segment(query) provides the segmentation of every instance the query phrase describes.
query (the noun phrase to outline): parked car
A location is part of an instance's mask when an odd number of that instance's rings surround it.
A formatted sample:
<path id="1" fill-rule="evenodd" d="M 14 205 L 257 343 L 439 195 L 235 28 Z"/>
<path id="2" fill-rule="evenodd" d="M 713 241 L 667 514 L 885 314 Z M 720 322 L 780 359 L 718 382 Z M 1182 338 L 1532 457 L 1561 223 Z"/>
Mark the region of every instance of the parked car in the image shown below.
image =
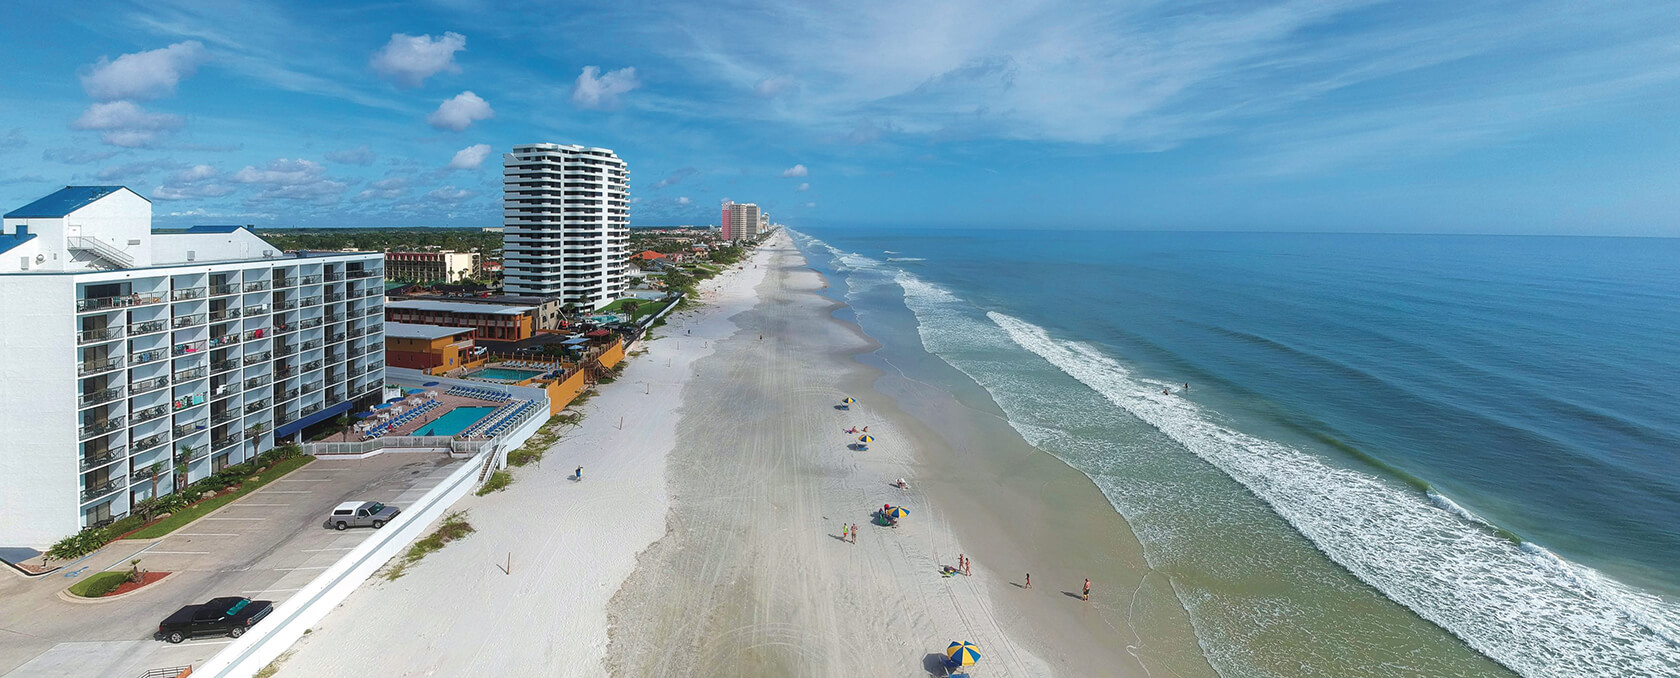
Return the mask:
<path id="1" fill-rule="evenodd" d="M 210 600 L 206 604 L 184 606 L 162 621 L 154 635 L 154 639 L 166 640 L 171 643 L 180 643 L 191 637 L 207 635 L 224 635 L 237 638 L 252 626 L 272 612 L 273 602 L 264 600 L 253 600 L 241 597 L 223 597 Z"/>
<path id="2" fill-rule="evenodd" d="M 331 529 L 344 530 L 350 527 L 361 527 L 366 526 L 378 529 L 401 513 L 399 508 L 371 501 L 345 502 L 336 507 L 322 526 Z"/>

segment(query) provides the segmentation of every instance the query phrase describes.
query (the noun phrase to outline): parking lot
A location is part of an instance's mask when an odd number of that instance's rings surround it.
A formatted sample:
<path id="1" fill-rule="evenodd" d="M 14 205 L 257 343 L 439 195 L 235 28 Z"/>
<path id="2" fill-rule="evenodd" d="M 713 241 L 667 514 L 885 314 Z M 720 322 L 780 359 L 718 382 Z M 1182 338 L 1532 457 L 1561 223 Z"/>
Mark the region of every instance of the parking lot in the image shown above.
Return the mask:
<path id="1" fill-rule="evenodd" d="M 387 454 L 364 460 L 318 460 L 161 539 L 120 541 L 43 577 L 28 579 L 11 572 L 0 574 L 0 671 L 4 677 L 136 676 L 151 668 L 200 664 L 230 641 L 229 637 L 201 638 L 174 645 L 150 639 L 159 621 L 181 606 L 220 596 L 237 595 L 281 603 L 372 533 L 366 528 L 338 532 L 321 526 L 331 508 L 344 501 L 373 500 L 405 508 L 450 474 L 459 462 L 434 454 Z M 144 570 L 174 572 L 164 580 L 121 598 L 97 602 L 67 601 L 58 594 L 81 577 L 103 570 L 125 570 L 136 557 Z"/>

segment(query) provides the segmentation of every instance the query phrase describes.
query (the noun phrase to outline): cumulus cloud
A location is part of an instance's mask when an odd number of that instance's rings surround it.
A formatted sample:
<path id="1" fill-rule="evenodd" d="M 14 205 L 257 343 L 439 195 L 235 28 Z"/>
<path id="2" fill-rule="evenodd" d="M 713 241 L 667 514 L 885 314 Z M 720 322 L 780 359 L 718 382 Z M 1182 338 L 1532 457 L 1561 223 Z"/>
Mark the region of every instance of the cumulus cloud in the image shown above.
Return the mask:
<path id="1" fill-rule="evenodd" d="M 110 158 L 122 152 L 117 150 L 103 151 L 95 151 L 74 147 L 57 147 L 43 150 L 42 160 L 74 165 L 88 164 Z"/>
<path id="2" fill-rule="evenodd" d="M 692 203 L 691 199 L 686 196 L 681 196 L 677 198 L 677 204 L 682 205 L 688 205 Z"/>
<path id="3" fill-rule="evenodd" d="M 796 187 L 795 192 L 801 192 L 808 191 L 811 185 L 807 182 L 802 182 Z"/>
<path id="4" fill-rule="evenodd" d="M 236 187 L 215 180 L 222 176 L 220 171 L 209 165 L 200 164 L 183 169 L 173 174 L 166 183 L 155 188 L 151 193 L 151 198 L 163 200 L 178 200 L 222 197 L 235 192 Z"/>
<path id="5" fill-rule="evenodd" d="M 310 160 L 279 158 L 260 169 L 254 166 L 247 166 L 231 176 L 234 182 L 261 186 L 262 190 L 257 195 L 257 199 L 279 199 L 329 201 L 344 192 L 348 184 L 325 177 L 325 167 Z"/>
<path id="6" fill-rule="evenodd" d="M 398 198 L 405 194 L 408 183 L 406 179 L 399 177 L 393 177 L 374 182 L 371 187 L 360 192 L 357 196 L 357 200 L 369 200 L 378 199 L 389 200 Z"/>
<path id="7" fill-rule="evenodd" d="M 148 112 L 132 102 L 125 100 L 92 104 L 79 118 L 70 124 L 73 129 L 99 131 L 106 144 L 128 148 L 148 147 L 165 138 L 183 125 L 183 120 L 180 116 Z"/>
<path id="8" fill-rule="evenodd" d="M 700 172 L 692 167 L 685 167 L 677 170 L 672 173 L 665 178 L 652 185 L 650 188 L 656 190 L 681 183 L 685 179 Z"/>
<path id="9" fill-rule="evenodd" d="M 491 153 L 492 149 L 488 144 L 477 144 L 462 149 L 455 153 L 448 166 L 451 169 L 478 169 Z"/>
<path id="10" fill-rule="evenodd" d="M 180 80 L 194 73 L 198 65 L 204 60 L 206 53 L 202 43 L 190 40 L 154 50 L 122 55 L 113 61 L 101 56 L 98 62 L 82 69 L 80 79 L 85 91 L 92 97 L 101 101 L 153 99 L 173 95 Z"/>
<path id="11" fill-rule="evenodd" d="M 447 32 L 443 36 L 435 38 L 429 35 L 413 36 L 401 33 L 393 34 L 389 42 L 372 57 L 371 66 L 384 79 L 404 87 L 419 87 L 425 79 L 441 71 L 460 72 L 460 67 L 454 63 L 455 53 L 464 49 L 466 40 L 464 36 L 453 32 Z"/>
<path id="12" fill-rule="evenodd" d="M 0 137 L 0 153 L 14 149 L 20 148 L 27 145 L 28 141 L 24 135 L 21 128 L 13 128 L 6 134 Z"/>
<path id="13" fill-rule="evenodd" d="M 445 101 L 427 119 L 428 123 L 437 129 L 447 129 L 459 132 L 464 130 L 475 121 L 494 117 L 494 112 L 488 103 L 471 91 L 465 91 L 455 97 Z"/>
<path id="14" fill-rule="evenodd" d="M 806 177 L 809 173 L 808 169 L 803 164 L 796 164 L 796 165 L 782 172 L 781 176 L 785 178 L 796 177 Z"/>
<path id="15" fill-rule="evenodd" d="M 457 203 L 466 199 L 472 196 L 474 192 L 449 185 L 434 190 L 427 193 L 427 198 L 433 201 L 443 203 Z"/>
<path id="16" fill-rule="evenodd" d="M 572 94 L 572 101 L 575 106 L 586 109 L 612 109 L 618 106 L 620 96 L 639 87 L 640 83 L 633 67 L 627 67 L 602 74 L 598 66 L 585 66 L 576 81 Z"/>
<path id="17" fill-rule="evenodd" d="M 324 154 L 325 159 L 335 163 L 348 165 L 367 166 L 371 165 L 378 156 L 365 144 L 355 148 L 331 151 Z"/>
<path id="18" fill-rule="evenodd" d="M 773 76 L 760 80 L 754 87 L 754 93 L 761 97 L 772 98 L 795 87 L 792 78 L 784 76 Z"/>

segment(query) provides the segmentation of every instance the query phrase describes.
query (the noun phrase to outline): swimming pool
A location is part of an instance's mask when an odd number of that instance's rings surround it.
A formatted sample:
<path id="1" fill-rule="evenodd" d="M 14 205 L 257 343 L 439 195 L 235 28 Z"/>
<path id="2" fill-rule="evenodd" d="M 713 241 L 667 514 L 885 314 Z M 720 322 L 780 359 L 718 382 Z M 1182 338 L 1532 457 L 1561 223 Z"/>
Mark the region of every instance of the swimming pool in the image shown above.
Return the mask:
<path id="1" fill-rule="evenodd" d="M 455 436 L 497 408 L 493 407 L 457 407 L 435 420 L 424 425 L 419 429 L 408 435 L 421 436 Z"/>
<path id="2" fill-rule="evenodd" d="M 467 376 L 477 378 L 516 382 L 525 380 L 545 373 L 539 370 L 526 370 L 503 368 L 486 368 Z"/>

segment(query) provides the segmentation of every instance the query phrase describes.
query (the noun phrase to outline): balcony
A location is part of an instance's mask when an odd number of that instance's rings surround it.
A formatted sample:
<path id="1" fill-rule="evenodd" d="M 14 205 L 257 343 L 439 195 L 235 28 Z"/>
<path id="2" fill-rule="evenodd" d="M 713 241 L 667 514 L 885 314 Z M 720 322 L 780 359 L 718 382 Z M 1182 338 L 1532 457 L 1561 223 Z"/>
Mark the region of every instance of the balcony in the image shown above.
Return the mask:
<path id="1" fill-rule="evenodd" d="M 341 293 L 327 293 L 321 296 L 323 302 L 330 303 L 342 301 L 345 299 L 345 295 Z"/>
<path id="2" fill-rule="evenodd" d="M 168 413 L 169 409 L 167 405 L 158 405 L 133 412 L 130 417 L 131 425 L 134 425 L 155 419 Z"/>
<path id="3" fill-rule="evenodd" d="M 129 387 L 130 393 L 135 395 L 167 386 L 170 382 L 169 375 L 163 375 L 158 377 L 132 382 Z"/>
<path id="4" fill-rule="evenodd" d="M 272 328 L 273 333 L 277 335 L 280 334 L 289 333 L 297 331 L 299 328 L 297 324 L 276 323 Z"/>
<path id="5" fill-rule="evenodd" d="M 303 306 L 315 306 L 322 303 L 323 297 L 318 295 L 317 296 L 303 297 L 301 301 Z"/>
<path id="6" fill-rule="evenodd" d="M 246 366 L 254 365 L 260 363 L 269 361 L 271 358 L 271 352 L 267 351 L 264 351 L 256 354 L 245 356 L 243 361 Z"/>
<path id="7" fill-rule="evenodd" d="M 242 433 L 235 433 L 234 435 L 212 440 L 210 447 L 214 450 L 220 451 L 226 448 L 239 444 L 243 439 Z"/>
<path id="8" fill-rule="evenodd" d="M 288 287 L 293 287 L 297 285 L 297 278 L 275 277 L 273 280 L 273 287 L 277 288 Z"/>
<path id="9" fill-rule="evenodd" d="M 174 399 L 171 404 L 172 410 L 177 412 L 202 405 L 207 401 L 204 395 L 193 394 Z"/>
<path id="10" fill-rule="evenodd" d="M 229 410 L 221 413 L 212 415 L 210 419 L 212 426 L 224 424 L 239 418 L 240 414 L 236 411 Z"/>
<path id="11" fill-rule="evenodd" d="M 299 303 L 295 300 L 283 300 L 274 303 L 275 309 L 281 311 L 293 310 L 299 308 Z"/>
<path id="12" fill-rule="evenodd" d="M 348 337 L 353 338 L 357 338 L 361 337 L 365 334 L 365 330 L 362 328 L 350 328 L 346 333 Z"/>
<path id="13" fill-rule="evenodd" d="M 266 314 L 270 312 L 270 307 L 265 304 L 257 304 L 255 305 L 249 305 L 244 308 L 244 313 L 246 317 Z"/>
<path id="14" fill-rule="evenodd" d="M 265 399 L 245 404 L 245 413 L 248 414 L 259 412 L 269 407 L 270 403 L 269 399 Z"/>
<path id="15" fill-rule="evenodd" d="M 275 403 L 283 403 L 294 399 L 300 395 L 300 390 L 297 388 L 293 388 L 282 392 L 276 392 L 273 397 Z"/>
<path id="16" fill-rule="evenodd" d="M 318 391 L 322 388 L 323 384 L 322 382 L 314 382 L 312 383 L 303 385 L 300 390 L 300 394 L 309 394 Z"/>
<path id="17" fill-rule="evenodd" d="M 86 330 L 78 333 L 78 344 L 86 344 L 100 342 L 120 338 L 123 334 L 123 327 L 118 326 L 103 329 L 91 330 Z"/>
<path id="18" fill-rule="evenodd" d="M 178 329 L 206 323 L 207 318 L 207 314 L 200 314 L 194 314 L 176 317 L 172 320 L 171 324 L 173 328 Z"/>
<path id="19" fill-rule="evenodd" d="M 213 373 L 219 373 L 235 369 L 241 365 L 239 359 L 228 359 L 226 360 L 212 362 L 210 366 Z"/>
<path id="20" fill-rule="evenodd" d="M 207 368 L 203 366 L 192 368 L 175 372 L 173 376 L 174 382 L 178 384 L 194 380 L 203 378 L 209 374 Z"/>
<path id="21" fill-rule="evenodd" d="M 196 342 L 188 342 L 176 344 L 171 351 L 173 357 L 180 357 L 202 352 L 206 350 L 206 342 L 202 341 Z"/>
<path id="22" fill-rule="evenodd" d="M 207 418 L 177 425 L 172 428 L 173 435 L 178 438 L 190 435 L 197 432 L 208 429 L 209 425 Z"/>
<path id="23" fill-rule="evenodd" d="M 306 285 L 317 284 L 322 282 L 322 276 L 318 274 L 303 276 L 300 279 L 300 285 Z"/>
<path id="24" fill-rule="evenodd" d="M 119 445 L 106 450 L 93 453 L 82 457 L 80 466 L 83 471 L 109 464 L 125 456 L 125 447 Z"/>
<path id="25" fill-rule="evenodd" d="M 296 374 L 296 369 L 288 366 L 289 367 L 279 367 L 274 370 L 274 377 L 277 379 L 286 379 Z"/>
<path id="26" fill-rule="evenodd" d="M 265 375 L 248 379 L 244 381 L 244 388 L 247 390 L 258 388 L 271 383 L 271 379 Z"/>
<path id="27" fill-rule="evenodd" d="M 248 440 L 257 440 L 261 434 L 262 430 L 266 425 L 261 423 L 258 423 L 246 428 L 243 432 L 243 437 Z"/>
<path id="28" fill-rule="evenodd" d="M 92 424 L 84 425 L 79 428 L 79 439 L 83 440 L 115 431 L 123 427 L 124 416 L 117 416 L 111 418 L 106 421 Z"/>
<path id="29" fill-rule="evenodd" d="M 96 486 L 85 488 L 81 494 L 81 498 L 84 503 L 90 502 L 93 500 L 114 492 L 122 487 L 119 483 L 119 479 L 112 479 Z"/>
<path id="30" fill-rule="evenodd" d="M 209 451 L 210 445 L 200 445 L 184 450 L 178 450 L 174 456 L 175 462 L 192 461 L 196 461 Z"/>
<path id="31" fill-rule="evenodd" d="M 307 363 L 302 366 L 302 371 L 307 372 L 317 370 L 324 366 L 325 362 L 321 358 Z"/>
<path id="32" fill-rule="evenodd" d="M 309 319 L 305 319 L 299 322 L 298 325 L 300 329 L 310 329 L 320 327 L 323 323 L 323 318 L 311 318 Z"/>
<path id="33" fill-rule="evenodd" d="M 247 341 L 255 340 L 265 338 L 269 335 L 270 331 L 266 327 L 245 331 L 242 337 Z"/>
<path id="34" fill-rule="evenodd" d="M 319 348 L 325 343 L 320 339 L 311 339 L 300 343 L 300 348 L 303 350 L 311 350 Z"/>
<path id="35" fill-rule="evenodd" d="M 270 289 L 270 283 L 267 281 L 257 281 L 253 282 L 244 283 L 243 290 L 245 292 L 256 292 L 265 291 Z"/>
<path id="36" fill-rule="evenodd" d="M 343 281 L 346 276 L 342 273 L 328 272 L 323 275 L 322 278 L 325 282 L 332 282 Z"/>
<path id="37" fill-rule="evenodd" d="M 209 319 L 213 322 L 219 322 L 234 319 L 241 317 L 242 313 L 240 308 L 229 308 L 219 311 L 214 311 L 209 314 Z"/>
<path id="38" fill-rule="evenodd" d="M 169 356 L 167 350 L 161 348 L 135 353 L 130 356 L 131 364 L 136 365 L 167 359 Z"/>
<path id="39" fill-rule="evenodd" d="M 348 357 L 355 358 L 363 356 L 366 352 L 364 348 L 351 348 L 347 350 Z"/>
<path id="40" fill-rule="evenodd" d="M 229 295 L 239 292 L 240 288 L 240 284 L 220 284 L 210 286 L 210 294 L 217 296 Z"/>
<path id="41" fill-rule="evenodd" d="M 137 323 L 132 323 L 128 326 L 130 335 L 143 335 L 163 331 L 169 324 L 162 320 L 156 320 Z"/>
<path id="42" fill-rule="evenodd" d="M 240 335 L 236 333 L 222 335 L 209 338 L 209 346 L 213 348 L 217 348 L 229 346 L 237 344 L 241 341 Z"/>
<path id="43" fill-rule="evenodd" d="M 333 334 L 328 336 L 327 340 L 332 343 L 336 343 L 343 342 L 346 337 L 345 333 L 340 332 L 340 333 Z"/>
<path id="44" fill-rule="evenodd" d="M 132 446 L 136 453 L 147 451 L 167 443 L 169 440 L 169 436 L 163 433 L 158 433 L 135 442 Z"/>
<path id="45" fill-rule="evenodd" d="M 79 364 L 78 369 L 78 374 L 85 377 L 89 375 L 112 371 L 120 368 L 123 363 L 122 358 L 118 357 L 101 360 L 85 361 Z"/>
<path id="46" fill-rule="evenodd" d="M 285 425 L 297 420 L 300 416 L 298 414 L 290 412 L 283 412 L 276 416 L 276 425 Z"/>
<path id="47" fill-rule="evenodd" d="M 77 312 L 88 312 L 159 303 L 164 301 L 162 295 L 151 293 L 146 294 L 134 294 L 82 299 L 77 300 Z"/>
<path id="48" fill-rule="evenodd" d="M 284 357 L 293 355 L 297 353 L 297 347 L 294 343 L 294 345 L 281 346 L 277 347 L 274 352 L 276 356 Z"/>
<path id="49" fill-rule="evenodd" d="M 343 314 L 327 314 L 323 317 L 327 323 L 336 323 L 344 321 L 346 316 Z"/>
<path id="50" fill-rule="evenodd" d="M 206 296 L 206 292 L 205 288 L 190 288 L 186 289 L 174 290 L 171 295 L 172 301 L 182 301 L 202 298 Z"/>
<path id="51" fill-rule="evenodd" d="M 308 416 L 320 411 L 325 408 L 325 403 L 316 403 L 305 407 L 300 412 L 300 416 Z"/>

